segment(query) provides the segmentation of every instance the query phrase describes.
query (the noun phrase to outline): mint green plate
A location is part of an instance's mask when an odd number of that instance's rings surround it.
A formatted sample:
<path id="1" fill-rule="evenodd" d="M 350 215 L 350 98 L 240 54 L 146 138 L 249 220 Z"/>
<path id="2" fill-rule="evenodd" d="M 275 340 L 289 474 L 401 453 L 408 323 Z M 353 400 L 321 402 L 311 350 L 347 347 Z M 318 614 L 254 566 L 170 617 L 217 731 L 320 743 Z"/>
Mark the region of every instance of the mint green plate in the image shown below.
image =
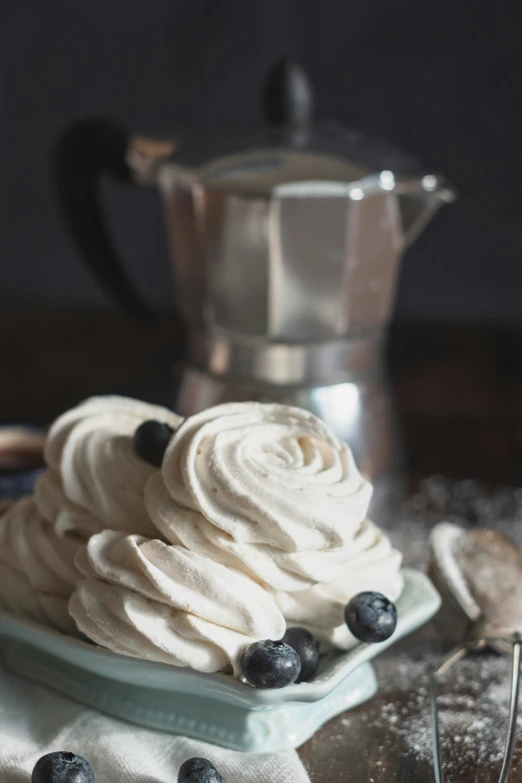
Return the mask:
<path id="1" fill-rule="evenodd" d="M 378 685 L 369 660 L 429 620 L 439 608 L 440 598 L 429 579 L 419 572 L 404 569 L 404 591 L 397 603 L 399 625 L 391 640 L 375 645 L 360 644 L 348 652 L 334 652 L 324 657 L 314 681 L 276 690 L 257 690 L 228 675 L 205 673 L 118 655 L 87 642 L 67 636 L 34 622 L 6 613 L 0 613 L 0 652 L 3 663 L 9 669 L 112 716 L 144 726 L 189 736 L 238 750 L 265 753 L 298 747 L 309 738 L 330 718 L 365 701 L 375 694 Z"/>

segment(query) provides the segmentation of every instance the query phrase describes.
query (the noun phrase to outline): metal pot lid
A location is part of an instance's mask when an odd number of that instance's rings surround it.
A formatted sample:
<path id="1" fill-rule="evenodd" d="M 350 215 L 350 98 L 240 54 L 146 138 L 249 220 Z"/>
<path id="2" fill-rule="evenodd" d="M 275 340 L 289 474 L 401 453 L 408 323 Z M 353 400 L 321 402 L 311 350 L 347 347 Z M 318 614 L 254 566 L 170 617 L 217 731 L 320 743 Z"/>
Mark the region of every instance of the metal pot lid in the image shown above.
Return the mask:
<path id="1" fill-rule="evenodd" d="M 441 197 L 449 201 L 453 199 L 453 189 L 439 177 L 426 172 L 415 159 L 381 140 L 333 122 L 317 122 L 313 118 L 314 100 L 312 88 L 304 70 L 296 63 L 286 59 L 278 62 L 269 70 L 263 87 L 261 99 L 264 121 L 261 126 L 229 129 L 223 134 L 211 128 L 207 131 L 193 131 L 170 138 L 154 139 L 137 136 L 131 140 L 128 157 L 134 172 L 142 170 L 142 179 L 151 179 L 163 165 L 173 166 L 193 175 L 203 184 L 248 193 L 267 192 L 284 183 L 307 181 L 321 181 L 363 184 L 355 194 L 356 199 L 378 190 L 391 191 L 413 183 L 426 192 L 441 191 Z"/>

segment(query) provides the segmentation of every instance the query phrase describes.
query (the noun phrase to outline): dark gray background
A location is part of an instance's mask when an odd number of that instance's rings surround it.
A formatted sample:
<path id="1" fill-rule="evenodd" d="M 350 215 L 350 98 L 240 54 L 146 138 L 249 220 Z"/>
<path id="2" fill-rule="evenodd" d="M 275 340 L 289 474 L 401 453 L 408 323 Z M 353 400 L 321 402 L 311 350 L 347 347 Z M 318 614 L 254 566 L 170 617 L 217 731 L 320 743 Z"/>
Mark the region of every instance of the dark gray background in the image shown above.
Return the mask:
<path id="1" fill-rule="evenodd" d="M 318 89 L 320 113 L 379 134 L 415 153 L 429 166 L 446 174 L 460 190 L 460 202 L 442 211 L 405 259 L 397 306 L 400 317 L 489 318 L 519 318 L 522 298 L 522 7 L 517 3 L 399 0 L 330 1 L 278 0 L 150 0 L 146 4 L 122 0 L 15 0 L 0 3 L 0 302 L 103 307 L 111 305 L 85 270 L 65 236 L 55 212 L 50 185 L 48 153 L 59 127 L 85 115 L 115 116 L 139 130 L 169 129 L 195 124 L 218 128 L 232 121 L 255 120 L 258 116 L 258 85 L 269 62 L 285 53 L 302 60 Z M 107 184 L 106 196 L 118 243 L 144 293 L 160 306 L 169 306 L 171 285 L 157 194 Z"/>

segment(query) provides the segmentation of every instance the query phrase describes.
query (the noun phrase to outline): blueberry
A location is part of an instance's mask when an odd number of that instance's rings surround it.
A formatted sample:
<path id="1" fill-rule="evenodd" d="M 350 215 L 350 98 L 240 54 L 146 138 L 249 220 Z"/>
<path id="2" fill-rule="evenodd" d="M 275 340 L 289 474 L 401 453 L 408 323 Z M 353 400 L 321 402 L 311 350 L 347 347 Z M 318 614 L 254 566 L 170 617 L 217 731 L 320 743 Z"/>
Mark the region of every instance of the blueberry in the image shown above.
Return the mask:
<path id="1" fill-rule="evenodd" d="M 134 448 L 137 455 L 145 461 L 157 467 L 161 467 L 163 459 L 166 449 L 174 431 L 167 423 L 163 423 L 155 420 L 149 420 L 142 423 L 136 430 L 134 434 Z"/>
<path id="2" fill-rule="evenodd" d="M 351 633 L 362 642 L 371 643 L 383 642 L 392 636 L 397 626 L 397 611 L 395 605 L 382 594 L 377 592 L 368 591 L 359 593 L 352 598 L 345 608 L 345 620 Z"/>
<path id="3" fill-rule="evenodd" d="M 296 681 L 301 671 L 301 664 L 298 654 L 292 647 L 280 640 L 274 641 L 266 640 L 256 642 L 250 645 L 243 655 L 242 664 L 243 675 L 249 683 L 259 688 L 282 688 Z"/>
<path id="4" fill-rule="evenodd" d="M 297 627 L 292 627 L 287 630 L 282 640 L 295 650 L 300 659 L 301 665 L 301 672 L 295 683 L 308 682 L 315 676 L 319 663 L 319 642 L 315 640 L 312 634 L 304 628 Z"/>
<path id="5" fill-rule="evenodd" d="M 32 772 L 31 783 L 94 783 L 94 777 L 92 769 L 88 762 L 82 757 L 66 751 L 59 751 L 44 755 L 37 762 Z"/>
<path id="6" fill-rule="evenodd" d="M 195 757 L 184 762 L 180 768 L 178 775 L 178 783 L 224 783 L 223 779 L 209 760 L 203 758 Z"/>

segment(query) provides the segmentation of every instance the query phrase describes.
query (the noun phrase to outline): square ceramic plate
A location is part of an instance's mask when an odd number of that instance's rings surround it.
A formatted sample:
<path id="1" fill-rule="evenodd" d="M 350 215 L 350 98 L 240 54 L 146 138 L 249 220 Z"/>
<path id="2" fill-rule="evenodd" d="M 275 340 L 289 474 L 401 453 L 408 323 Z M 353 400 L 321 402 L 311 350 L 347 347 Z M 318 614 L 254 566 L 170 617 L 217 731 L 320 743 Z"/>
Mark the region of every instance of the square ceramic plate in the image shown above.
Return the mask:
<path id="1" fill-rule="evenodd" d="M 200 673 L 196 671 L 122 656 L 84 641 L 67 636 L 38 624 L 6 613 L 0 615 L 0 640 L 2 660 L 9 669 L 110 715 L 152 728 L 183 734 L 238 750 L 273 752 L 301 745 L 324 723 L 332 717 L 369 699 L 378 690 L 373 668 L 369 660 L 429 620 L 439 608 L 440 599 L 429 579 L 421 573 L 404 569 L 404 591 L 397 603 L 398 625 L 394 636 L 384 643 L 373 645 L 360 644 L 346 653 L 334 652 L 324 657 L 314 681 L 276 690 L 257 690 L 229 675 Z"/>

